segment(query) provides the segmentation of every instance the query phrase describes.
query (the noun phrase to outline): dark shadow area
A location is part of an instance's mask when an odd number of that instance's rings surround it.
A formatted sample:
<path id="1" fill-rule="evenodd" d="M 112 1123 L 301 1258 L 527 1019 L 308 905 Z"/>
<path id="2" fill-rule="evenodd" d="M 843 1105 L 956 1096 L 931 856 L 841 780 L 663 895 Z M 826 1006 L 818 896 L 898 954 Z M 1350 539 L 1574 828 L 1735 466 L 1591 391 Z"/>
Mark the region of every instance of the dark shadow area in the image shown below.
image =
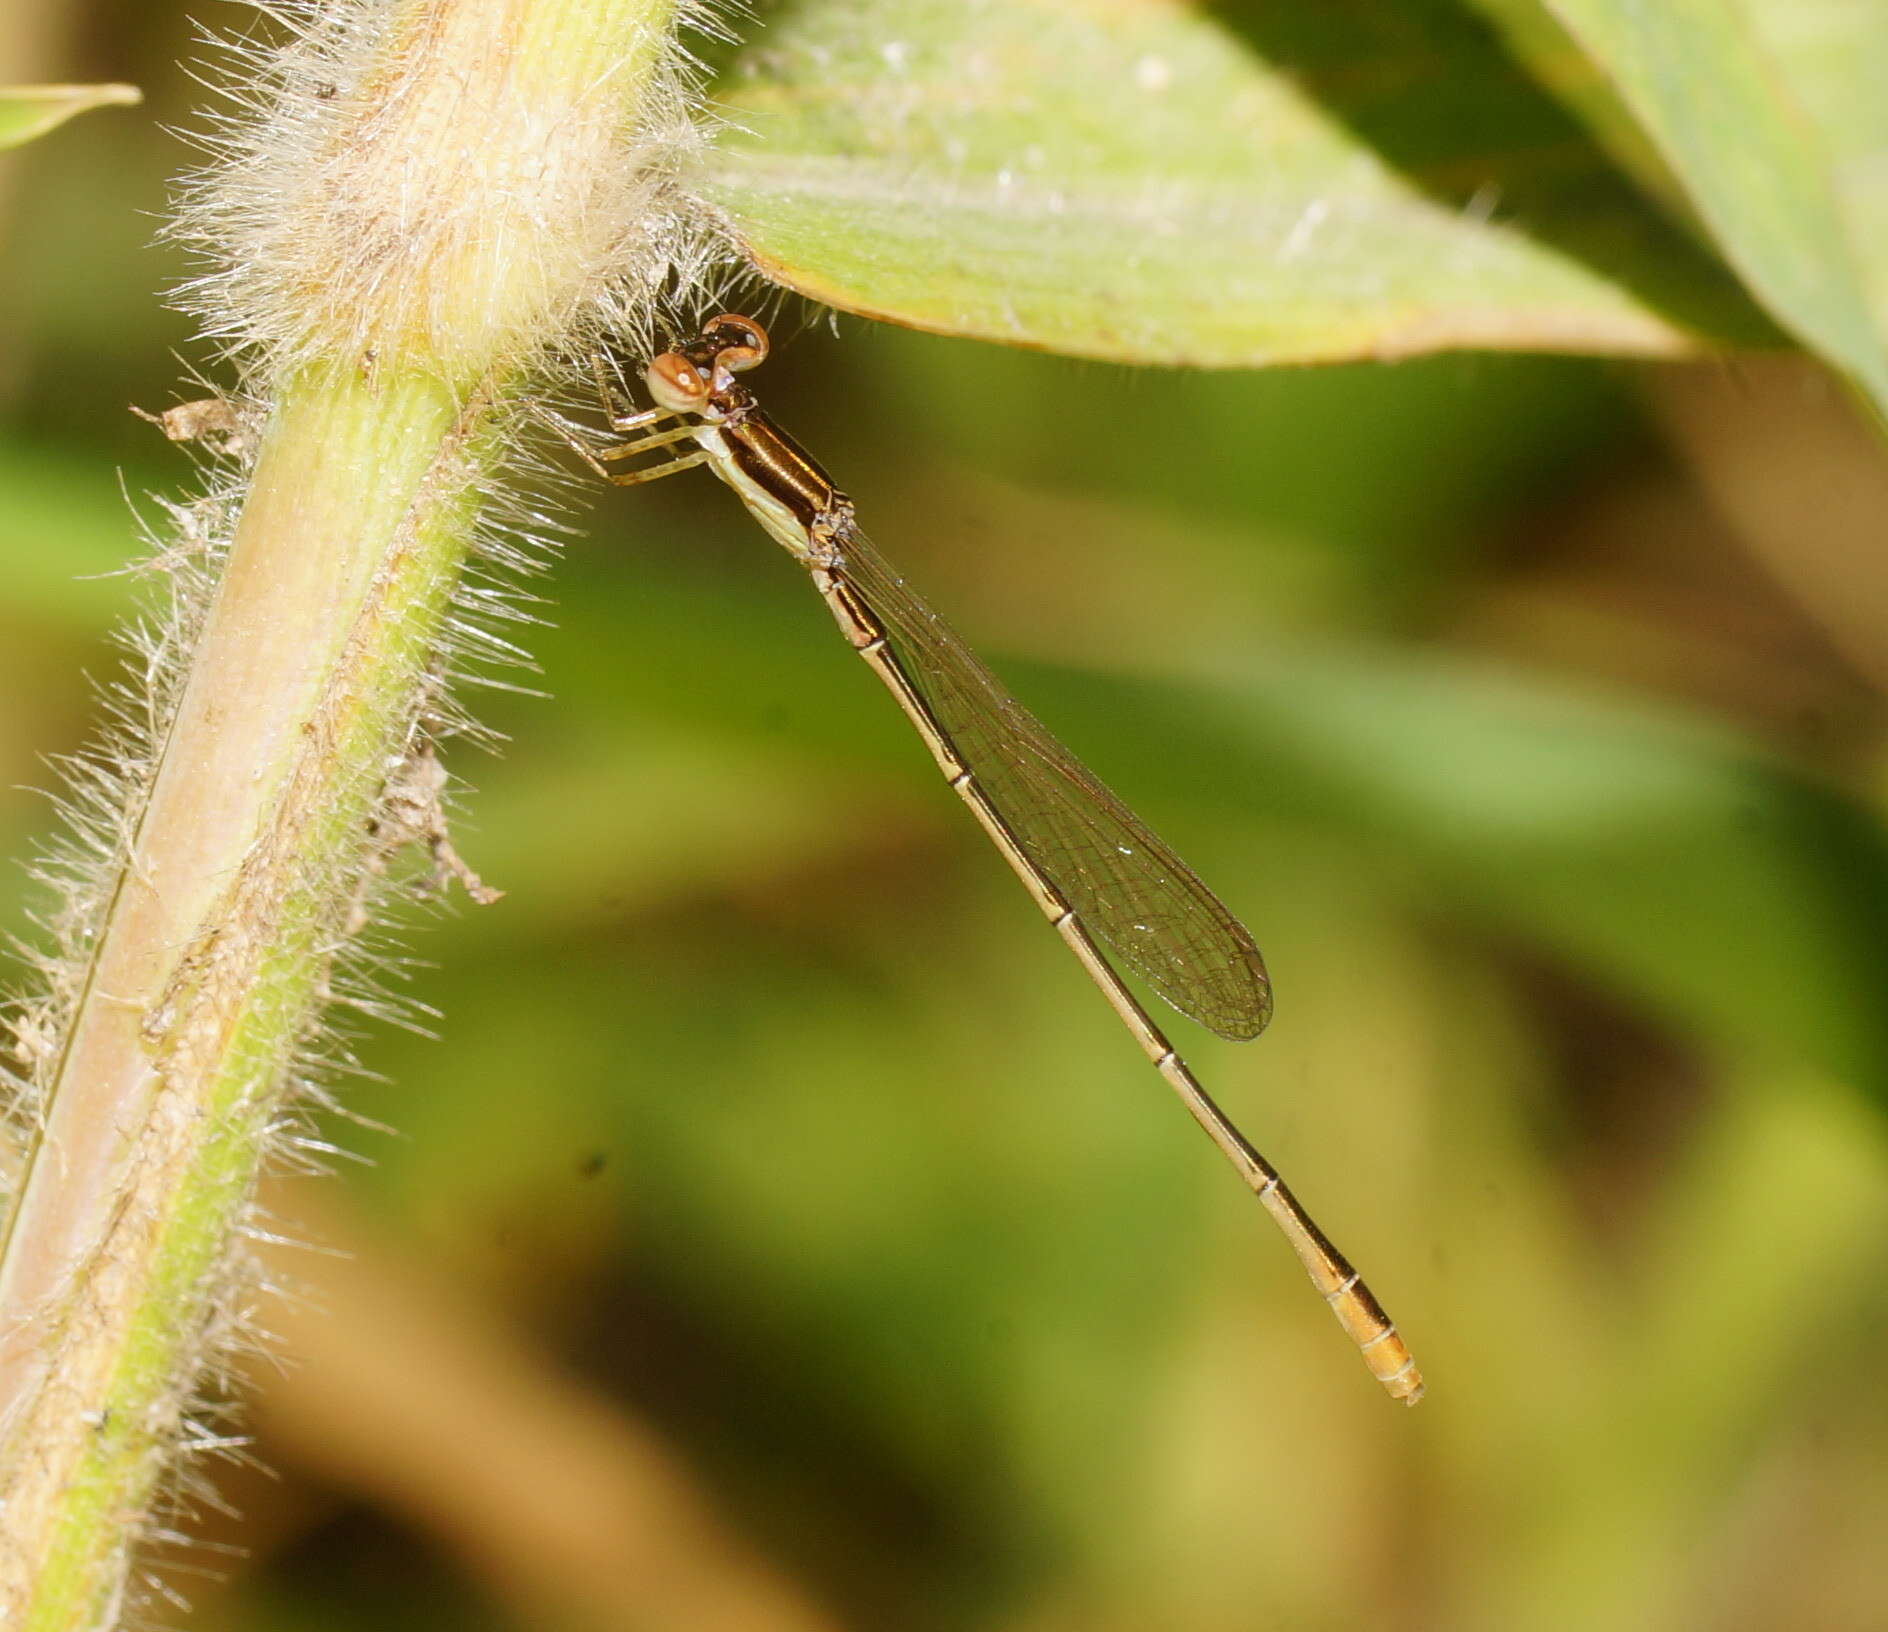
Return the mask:
<path id="1" fill-rule="evenodd" d="M 665 1243 L 659 1217 L 649 1217 L 650 1251 L 639 1269 L 593 1292 L 590 1323 L 574 1338 L 576 1362 L 614 1396 L 627 1397 L 705 1479 L 740 1532 L 751 1536 L 850 1627 L 897 1627 L 902 1632 L 959 1632 L 987 1624 L 996 1607 L 1021 1592 L 1030 1573 L 1030 1517 L 1003 1492 L 1001 1434 L 992 1427 L 983 1456 L 966 1449 L 966 1460 L 985 1470 L 960 1506 L 943 1495 L 932 1471 L 904 1466 L 898 1448 L 873 1439 L 852 1402 L 830 1385 L 847 1374 L 843 1362 L 814 1371 L 793 1365 L 790 1349 L 760 1330 L 731 1328 L 727 1318 L 739 1300 L 693 1298 L 675 1275 L 686 1271 L 687 1243 Z"/>
<path id="2" fill-rule="evenodd" d="M 302 1624 L 409 1632 L 511 1632 L 515 1625 L 467 1583 L 456 1563 L 439 1555 L 428 1537 L 414 1533 L 379 1509 L 349 1504 L 293 1540 L 272 1557 L 252 1588 L 258 1600 L 294 1606 Z"/>

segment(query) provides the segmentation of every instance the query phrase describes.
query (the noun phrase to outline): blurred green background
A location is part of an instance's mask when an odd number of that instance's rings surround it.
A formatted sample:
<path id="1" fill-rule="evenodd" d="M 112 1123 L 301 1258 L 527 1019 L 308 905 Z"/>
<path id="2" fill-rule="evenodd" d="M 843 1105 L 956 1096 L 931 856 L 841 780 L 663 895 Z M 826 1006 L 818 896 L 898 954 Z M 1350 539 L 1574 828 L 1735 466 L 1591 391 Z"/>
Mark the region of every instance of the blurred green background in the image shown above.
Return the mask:
<path id="1" fill-rule="evenodd" d="M 1180 1047 L 1397 1313 L 1431 1383 L 1415 1414 L 1384 1401 L 1256 1210 L 1121 1033 L 786 560 L 707 475 L 599 497 L 545 579 L 537 695 L 469 694 L 503 752 L 454 746 L 459 848 L 504 900 L 424 913 L 382 973 L 436 1037 L 360 1018 L 338 1118 L 339 1175 L 271 1193 L 272 1231 L 339 1251 L 271 1250 L 276 1348 L 227 1385 L 252 1453 L 202 1457 L 155 1587 L 227 1632 L 516 1627 L 1233 1632 L 1264 1628 L 1876 1628 L 1888 1623 L 1884 1390 L 1888 909 L 1883 688 L 1888 681 L 1888 464 L 1835 385 L 1788 358 L 1683 366 L 1477 356 L 1277 374 L 1154 374 L 788 313 L 762 384 L 770 405 L 850 487 L 868 529 L 1059 733 L 1191 860 L 1258 935 L 1278 986 L 1278 1020 L 1260 1044 L 1229 1047 L 1175 1022 Z M 193 490 L 188 458 L 125 410 L 188 398 L 189 328 L 157 295 L 189 269 L 151 239 L 202 91 L 174 65 L 195 52 L 180 8 L 100 3 L 22 12 L 5 78 L 136 80 L 147 106 L 93 114 L 10 160 L 0 179 L 0 831 L 20 855 L 52 830 L 46 762 L 90 738 L 112 630 L 150 591 L 136 519 Z M 0 876 L 6 925 L 22 934 L 35 894 L 19 868 Z"/>

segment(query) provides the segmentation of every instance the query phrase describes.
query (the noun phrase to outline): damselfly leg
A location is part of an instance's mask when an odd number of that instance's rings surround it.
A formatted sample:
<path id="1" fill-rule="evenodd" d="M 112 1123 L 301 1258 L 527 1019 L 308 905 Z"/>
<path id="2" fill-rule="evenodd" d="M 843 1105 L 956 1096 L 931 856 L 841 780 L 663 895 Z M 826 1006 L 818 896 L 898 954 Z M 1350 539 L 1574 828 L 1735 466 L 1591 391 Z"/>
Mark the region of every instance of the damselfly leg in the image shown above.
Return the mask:
<path id="1" fill-rule="evenodd" d="M 619 411 L 617 394 L 610 381 L 601 354 L 592 357 L 592 369 L 608 427 L 615 433 L 645 432 L 621 442 L 597 447 L 558 417 L 542 410 L 538 413 L 598 476 L 616 486 L 640 485 L 706 463 L 710 455 L 699 450 L 636 469 L 612 471 L 607 466 L 665 447 L 695 439 L 696 422 L 660 405 L 636 412 Z M 665 422 L 680 421 L 664 428 Z"/>

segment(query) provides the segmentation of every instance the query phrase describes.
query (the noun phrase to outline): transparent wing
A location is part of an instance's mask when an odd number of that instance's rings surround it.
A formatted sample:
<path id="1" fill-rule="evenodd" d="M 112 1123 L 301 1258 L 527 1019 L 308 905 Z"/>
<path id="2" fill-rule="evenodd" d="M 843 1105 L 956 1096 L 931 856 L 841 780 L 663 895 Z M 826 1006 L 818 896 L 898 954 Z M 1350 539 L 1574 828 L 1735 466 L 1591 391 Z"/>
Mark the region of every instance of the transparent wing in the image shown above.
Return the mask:
<path id="1" fill-rule="evenodd" d="M 1034 865 L 1061 892 L 1091 932 L 1176 1009 L 1225 1038 L 1242 1040 L 1257 1036 L 1271 1016 L 1270 983 L 1251 935 L 1200 879 L 1022 705 L 853 527 L 840 540 L 845 562 L 835 569 L 877 615 L 913 686 Z"/>

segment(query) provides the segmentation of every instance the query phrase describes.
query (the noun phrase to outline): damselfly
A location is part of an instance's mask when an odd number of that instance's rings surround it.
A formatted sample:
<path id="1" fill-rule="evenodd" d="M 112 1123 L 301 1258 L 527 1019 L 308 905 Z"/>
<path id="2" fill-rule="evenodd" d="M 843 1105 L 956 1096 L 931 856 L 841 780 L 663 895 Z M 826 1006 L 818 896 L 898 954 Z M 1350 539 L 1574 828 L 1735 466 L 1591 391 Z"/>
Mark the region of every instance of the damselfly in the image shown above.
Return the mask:
<path id="1" fill-rule="evenodd" d="M 736 376 L 765 360 L 766 331 L 747 317 L 723 315 L 692 340 L 653 359 L 643 375 L 655 407 L 620 414 L 600 357 L 597 378 L 612 432 L 631 439 L 599 448 L 571 435 L 572 444 L 605 480 L 632 486 L 705 463 L 730 486 L 765 530 L 807 570 L 846 638 L 898 701 L 949 781 L 1157 1069 L 1272 1216 L 1370 1369 L 1391 1395 L 1414 1405 L 1424 1390 L 1414 1359 L 1372 1293 L 1261 1156 L 1212 1100 L 1104 954 L 1104 945 L 1179 1011 L 1229 1040 L 1251 1039 L 1272 1014 L 1269 980 L 1250 934 L 1197 876 L 1024 708 L 875 550 L 856 524 L 852 503 L 809 456 L 768 418 Z M 613 473 L 607 465 L 660 450 L 676 450 L 652 464 Z"/>

